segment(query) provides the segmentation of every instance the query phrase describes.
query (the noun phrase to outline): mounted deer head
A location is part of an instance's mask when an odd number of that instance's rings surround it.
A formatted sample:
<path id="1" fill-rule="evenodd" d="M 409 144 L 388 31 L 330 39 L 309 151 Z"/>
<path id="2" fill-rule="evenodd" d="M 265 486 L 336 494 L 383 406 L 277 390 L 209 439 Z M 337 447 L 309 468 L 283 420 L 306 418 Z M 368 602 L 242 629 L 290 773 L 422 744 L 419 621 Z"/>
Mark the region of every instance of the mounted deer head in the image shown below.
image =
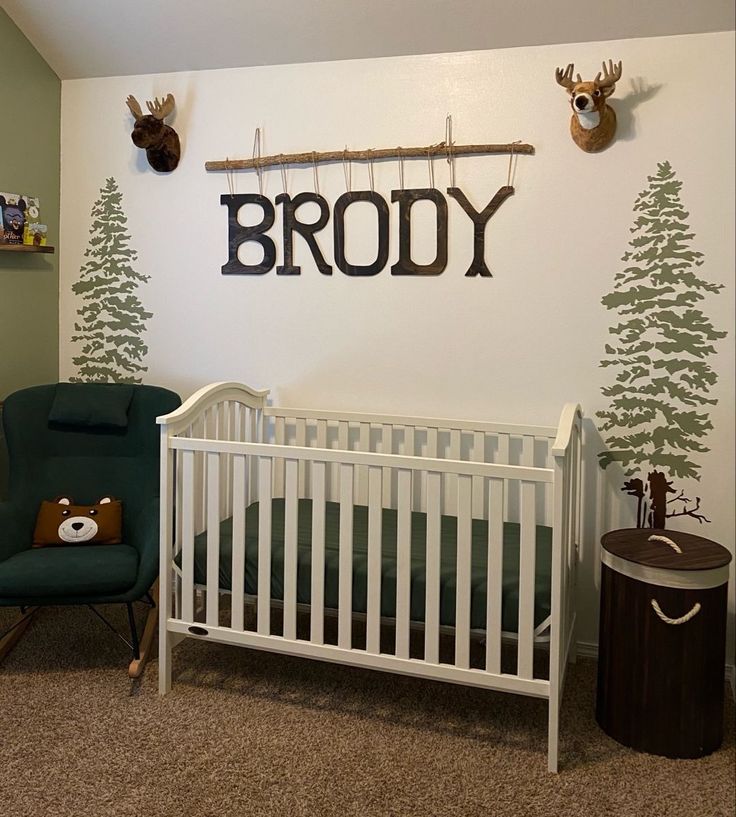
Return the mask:
<path id="1" fill-rule="evenodd" d="M 132 96 L 127 97 L 126 103 L 136 120 L 131 136 L 133 143 L 138 147 L 145 149 L 148 162 L 152 168 L 160 172 L 171 172 L 177 167 L 180 156 L 180 143 L 179 138 L 174 129 L 162 122 L 174 109 L 175 101 L 172 94 L 168 94 L 164 102 L 159 102 L 157 98 L 146 103 L 150 114 L 144 115 L 137 100 Z"/>
<path id="2" fill-rule="evenodd" d="M 614 92 L 616 83 L 621 78 L 622 62 L 614 65 L 610 59 L 608 66 L 603 62 L 603 77 L 598 73 L 592 82 L 583 82 L 579 73 L 573 82 L 573 63 L 569 64 L 564 71 L 558 67 L 555 73 L 557 82 L 568 91 L 573 112 L 570 124 L 571 135 L 575 143 L 585 152 L 597 152 L 608 146 L 613 139 L 616 129 L 616 113 L 607 103 L 607 98 Z"/>

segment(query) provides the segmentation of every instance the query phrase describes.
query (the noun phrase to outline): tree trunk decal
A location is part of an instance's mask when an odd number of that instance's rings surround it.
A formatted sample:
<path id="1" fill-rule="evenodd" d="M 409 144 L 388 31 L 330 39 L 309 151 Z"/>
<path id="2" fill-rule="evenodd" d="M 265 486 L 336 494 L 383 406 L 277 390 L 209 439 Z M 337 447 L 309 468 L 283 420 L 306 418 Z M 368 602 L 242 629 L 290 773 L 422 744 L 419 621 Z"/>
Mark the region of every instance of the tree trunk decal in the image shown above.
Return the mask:
<path id="1" fill-rule="evenodd" d="M 606 356 L 599 365 L 614 369 L 615 382 L 602 388 L 603 395 L 609 399 L 609 408 L 597 412 L 608 449 L 597 455 L 602 468 L 619 461 L 629 479 L 621 489 L 637 499 L 637 526 L 665 528 L 667 519 L 687 515 L 701 522 L 709 521 L 700 511 L 700 497 L 688 498 L 684 491 L 673 488 L 675 479 L 701 479 L 695 456 L 710 451 L 703 441 L 713 427 L 706 407 L 718 402 L 707 395 L 718 380 L 707 359 L 716 353 L 714 342 L 726 336 L 726 331 L 717 331 L 698 305 L 709 294 L 717 294 L 724 286 L 707 282 L 697 274 L 704 262 L 702 253 L 690 247 L 694 236 L 685 220 L 689 217 L 680 200 L 681 184 L 668 162 L 662 162 L 656 175 L 648 177 L 649 186 L 637 197 L 634 207 L 635 217 L 629 248 L 622 258 L 626 266 L 615 275 L 614 290 L 601 300 L 605 307 L 618 313 L 618 322 L 608 330 L 616 339 L 605 347 Z"/>
<path id="2" fill-rule="evenodd" d="M 73 382 L 106 382 L 141 383 L 141 374 L 148 370 L 142 362 L 148 350 L 141 337 L 146 328 L 145 321 L 153 315 L 146 311 L 136 293 L 139 285 L 148 281 L 149 277 L 134 270 L 130 263 L 137 260 L 137 252 L 128 246 L 130 239 L 126 229 L 127 219 L 122 209 L 122 195 L 114 178 L 109 177 L 92 209 L 89 247 L 85 252 L 86 261 L 81 268 L 79 281 L 72 286 L 72 291 L 82 299 L 82 306 L 77 310 L 80 320 L 75 322 L 72 342 L 81 345 L 80 353 L 71 359 L 78 368 L 78 375 L 69 379 Z"/>

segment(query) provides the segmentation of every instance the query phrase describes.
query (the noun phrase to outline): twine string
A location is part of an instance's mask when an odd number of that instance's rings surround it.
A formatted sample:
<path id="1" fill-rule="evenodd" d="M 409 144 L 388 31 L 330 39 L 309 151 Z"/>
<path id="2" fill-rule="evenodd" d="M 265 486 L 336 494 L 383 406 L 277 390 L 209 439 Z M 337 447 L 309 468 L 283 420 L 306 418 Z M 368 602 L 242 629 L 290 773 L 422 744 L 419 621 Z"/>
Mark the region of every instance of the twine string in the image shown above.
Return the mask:
<path id="1" fill-rule="evenodd" d="M 368 149 L 368 170 L 370 187 L 372 192 L 375 192 L 374 177 L 374 168 L 373 149 Z"/>
<path id="2" fill-rule="evenodd" d="M 280 166 L 282 181 L 282 186 L 284 194 L 288 196 L 288 185 L 287 170 L 283 160 L 283 152 L 280 156 Z"/>
<path id="3" fill-rule="evenodd" d="M 254 139 L 252 156 L 255 166 L 260 195 L 263 195 L 262 166 L 260 166 L 261 152 L 261 132 L 260 127 L 256 127 L 254 135 Z"/>
<path id="4" fill-rule="evenodd" d="M 226 165 L 226 176 L 230 197 L 233 198 L 235 194 L 235 189 L 234 176 L 230 162 L 229 157 L 226 157 L 225 163 Z"/>
<path id="5" fill-rule="evenodd" d="M 351 162 L 347 157 L 347 145 L 346 145 L 343 152 L 343 167 L 345 178 L 346 188 L 348 192 L 352 192 L 352 166 Z"/>
<path id="6" fill-rule="evenodd" d="M 314 182 L 314 187 L 316 195 L 321 195 L 320 192 L 318 171 L 317 167 L 316 158 L 316 153 L 312 150 L 312 159 Z"/>
<path id="7" fill-rule="evenodd" d="M 447 162 L 450 168 L 450 186 L 455 188 L 455 160 L 453 152 L 452 118 L 451 113 L 446 116 L 446 124 L 445 141 L 447 158 Z"/>

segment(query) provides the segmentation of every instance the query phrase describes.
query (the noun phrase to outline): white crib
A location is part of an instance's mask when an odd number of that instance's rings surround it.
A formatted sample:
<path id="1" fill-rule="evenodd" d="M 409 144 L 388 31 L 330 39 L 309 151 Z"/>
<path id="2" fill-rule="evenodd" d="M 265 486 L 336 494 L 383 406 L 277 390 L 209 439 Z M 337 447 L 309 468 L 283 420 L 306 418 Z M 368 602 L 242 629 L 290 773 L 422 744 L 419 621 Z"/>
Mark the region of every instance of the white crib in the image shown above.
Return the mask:
<path id="1" fill-rule="evenodd" d="M 549 699 L 548 768 L 557 771 L 559 712 L 567 661 L 575 656 L 575 581 L 580 525 L 581 412 L 578 405 L 566 404 L 556 427 L 269 407 L 268 393 L 235 383 L 216 383 L 199 390 L 175 412 L 157 419 L 161 427 L 160 693 L 171 690 L 171 650 L 185 636 Z M 504 631 L 503 620 L 510 612 L 503 597 L 504 535 L 517 530 L 518 602 L 513 632 Z M 365 555 L 366 609 L 357 613 L 354 604 L 354 511 L 367 508 L 367 542 Z M 471 541 L 479 529 L 485 538 L 483 584 L 485 595 L 482 626 L 471 618 Z M 390 620 L 382 615 L 382 523 L 388 513 L 396 520 Z M 441 584 L 441 533 L 450 524 L 454 536 L 452 627 L 440 620 L 448 602 Z M 550 529 L 549 612 L 541 622 L 537 591 L 537 538 Z M 305 555 L 299 535 L 299 516 L 307 499 L 310 508 L 309 605 L 298 601 L 297 564 Z M 340 509 L 334 536 L 339 564 L 334 574 L 333 603 L 326 606 L 326 529 L 329 507 Z M 272 522 L 277 511 L 283 514 L 283 587 L 273 598 Z M 413 560 L 413 538 L 419 513 L 422 521 L 423 616 L 412 620 L 417 565 Z M 535 677 L 534 645 L 548 651 L 548 677 Z M 423 629 L 423 654 L 410 654 L 410 630 Z M 232 543 L 226 566 L 220 564 L 223 519 Z M 441 634 L 454 636 L 454 658 L 440 657 Z M 326 639 L 325 614 L 337 616 L 336 644 Z M 471 665 L 471 638 L 482 639 L 482 665 Z M 365 621 L 365 643 L 353 644 L 354 619 Z M 515 671 L 502 671 L 502 641 L 505 653 L 515 650 Z M 394 628 L 395 639 L 388 650 L 381 640 L 383 625 Z M 253 559 L 251 581 L 257 584 L 247 593 L 246 560 Z M 272 608 L 281 607 L 283 626 L 273 628 Z M 309 630 L 297 628 L 299 610 L 308 616 Z M 221 566 L 230 573 L 230 588 L 221 587 Z M 258 517 L 255 527 L 247 515 L 257 501 Z M 219 609 L 223 593 L 230 593 L 230 609 Z M 246 536 L 257 553 L 247 556 Z M 195 547 L 201 557 L 195 570 Z M 245 616 L 251 603 L 255 616 Z"/>

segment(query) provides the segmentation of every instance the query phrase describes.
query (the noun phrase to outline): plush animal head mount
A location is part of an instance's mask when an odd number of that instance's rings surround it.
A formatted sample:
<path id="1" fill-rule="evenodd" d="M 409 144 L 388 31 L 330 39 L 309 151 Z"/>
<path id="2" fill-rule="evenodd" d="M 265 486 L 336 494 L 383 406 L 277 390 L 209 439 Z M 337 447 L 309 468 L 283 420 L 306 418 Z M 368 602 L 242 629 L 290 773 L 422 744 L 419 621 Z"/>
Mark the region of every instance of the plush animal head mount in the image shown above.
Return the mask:
<path id="1" fill-rule="evenodd" d="M 138 147 L 146 150 L 147 159 L 151 167 L 160 172 L 171 172 L 177 167 L 180 157 L 180 142 L 177 133 L 162 121 L 171 114 L 175 106 L 175 100 L 171 93 L 161 103 L 156 97 L 153 102 L 148 101 L 146 104 L 150 114 L 144 115 L 138 102 L 133 96 L 129 96 L 126 101 L 127 106 L 135 118 L 135 123 L 131 136 L 133 143 Z"/>
<path id="2" fill-rule="evenodd" d="M 607 98 L 614 92 L 616 83 L 621 79 L 622 63 L 614 65 L 610 59 L 607 67 L 604 61 L 602 65 L 603 71 L 598 73 L 592 82 L 583 82 L 580 74 L 573 80 L 574 65 L 569 63 L 564 72 L 561 68 L 556 68 L 556 81 L 570 93 L 570 104 L 573 111 L 570 124 L 571 135 L 575 143 L 585 152 L 596 152 L 602 150 L 610 144 L 614 137 L 616 129 L 616 114 L 612 107 L 607 104 Z"/>
<path id="3" fill-rule="evenodd" d="M 105 496 L 93 505 L 75 505 L 71 497 L 61 496 L 52 501 L 42 501 L 38 515 L 34 535 L 33 547 L 40 547 L 49 545 L 80 544 L 115 544 L 121 542 L 122 517 L 122 503 L 112 497 Z"/>
<path id="4" fill-rule="evenodd" d="M 25 220 L 27 205 L 26 201 L 22 198 L 7 200 L 4 195 L 0 195 L 0 210 L 2 213 L 2 228 L 4 232 L 4 236 L 3 240 L 7 243 L 23 243 L 23 239 Z"/>

